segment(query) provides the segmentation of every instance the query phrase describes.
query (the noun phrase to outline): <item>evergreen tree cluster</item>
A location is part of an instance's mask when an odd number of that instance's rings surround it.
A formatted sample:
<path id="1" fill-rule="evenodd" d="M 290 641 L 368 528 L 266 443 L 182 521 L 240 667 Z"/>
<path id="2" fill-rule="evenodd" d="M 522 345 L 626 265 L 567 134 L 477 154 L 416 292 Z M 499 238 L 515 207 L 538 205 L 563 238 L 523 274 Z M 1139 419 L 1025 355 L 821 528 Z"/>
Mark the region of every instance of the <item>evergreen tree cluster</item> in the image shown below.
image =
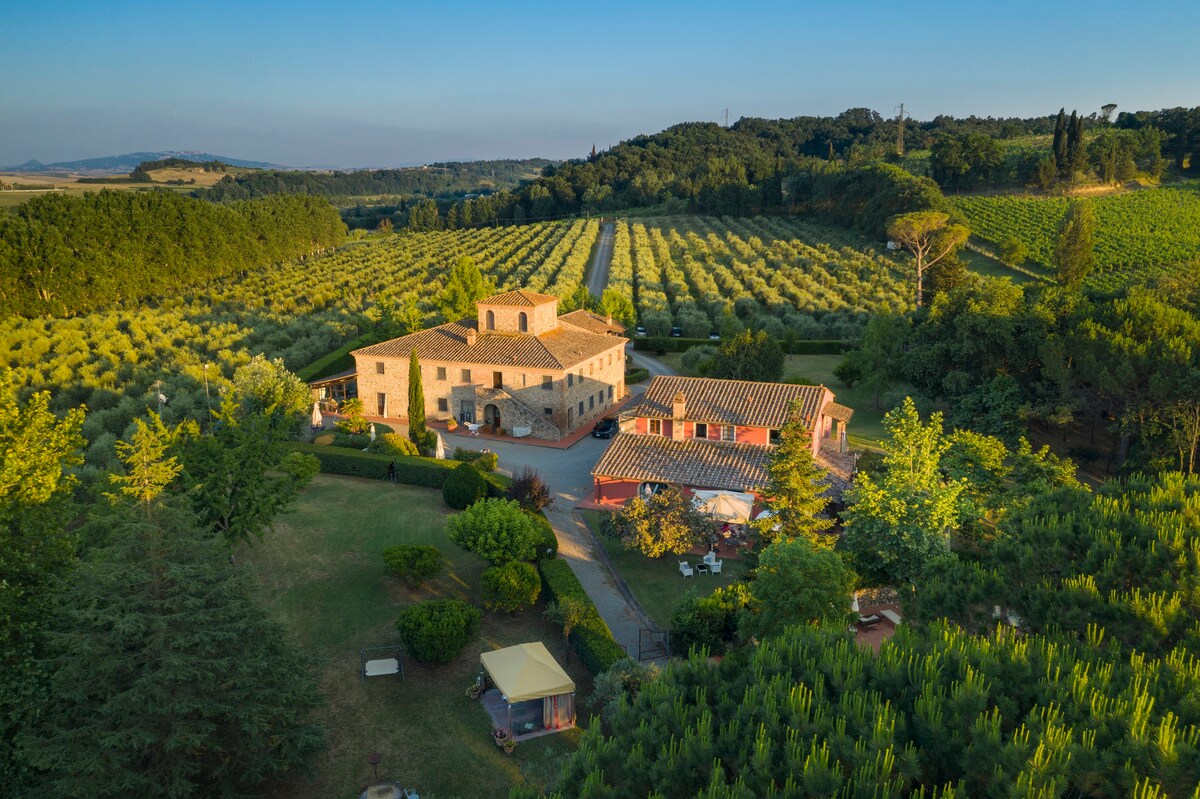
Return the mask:
<path id="1" fill-rule="evenodd" d="M 224 206 L 206 203 L 165 191 L 143 192 L 102 191 L 80 195 L 50 194 L 25 201 L 13 214 L 0 217 L 0 315 L 69 315 L 102 309 L 200 286 L 214 279 L 324 250 L 339 244 L 346 231 L 335 210 L 323 200 L 307 197 L 272 197 Z"/>

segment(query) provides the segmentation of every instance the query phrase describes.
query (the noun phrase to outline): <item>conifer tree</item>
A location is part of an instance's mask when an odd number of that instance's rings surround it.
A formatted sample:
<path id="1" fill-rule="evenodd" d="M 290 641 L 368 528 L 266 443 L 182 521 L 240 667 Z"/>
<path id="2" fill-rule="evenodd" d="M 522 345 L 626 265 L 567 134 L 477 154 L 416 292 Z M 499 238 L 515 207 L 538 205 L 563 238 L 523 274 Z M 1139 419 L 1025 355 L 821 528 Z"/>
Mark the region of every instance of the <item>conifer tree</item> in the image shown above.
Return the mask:
<path id="1" fill-rule="evenodd" d="M 425 404 L 422 379 L 417 350 L 414 346 L 410 355 L 408 395 L 408 430 L 409 438 L 422 455 L 427 455 L 433 447 L 432 441 L 434 434 L 426 427 Z"/>
<path id="2" fill-rule="evenodd" d="M 1070 288 L 1078 288 L 1094 267 L 1094 246 L 1095 216 L 1090 204 L 1077 201 L 1071 204 L 1059 228 L 1059 233 L 1054 255 L 1054 262 L 1058 272 L 1058 279 L 1061 284 Z"/>
<path id="3" fill-rule="evenodd" d="M 825 494 L 827 473 L 815 463 L 811 447 L 811 438 L 797 402 L 791 406 L 789 419 L 780 432 L 780 443 L 772 450 L 767 467 L 769 482 L 763 502 L 773 515 L 755 523 L 761 536 L 769 540 L 776 538 L 805 538 L 815 550 L 832 547 L 837 537 L 822 534 L 832 526 L 833 520 L 823 515 L 829 501 Z"/>
<path id="4" fill-rule="evenodd" d="M 1068 165 L 1067 133 L 1066 126 L 1065 108 L 1060 108 L 1055 124 L 1052 145 L 1052 150 L 1055 168 L 1059 175 L 1063 175 Z"/>
<path id="5" fill-rule="evenodd" d="M 51 676 L 50 690 L 35 720 L 17 740 L 22 757 L 41 773 L 44 784 L 32 795 L 189 797 L 247 795 L 296 767 L 321 744 L 321 734 L 308 718 L 317 701 L 315 680 L 302 657 L 286 641 L 284 630 L 254 603 L 249 577 L 230 562 L 227 542 L 202 527 L 182 497 L 166 492 L 167 477 L 179 468 L 165 452 L 169 431 L 143 423 L 120 454 L 127 471 L 114 482 L 118 489 L 91 522 L 92 536 L 106 541 L 65 581 L 43 665 Z"/>

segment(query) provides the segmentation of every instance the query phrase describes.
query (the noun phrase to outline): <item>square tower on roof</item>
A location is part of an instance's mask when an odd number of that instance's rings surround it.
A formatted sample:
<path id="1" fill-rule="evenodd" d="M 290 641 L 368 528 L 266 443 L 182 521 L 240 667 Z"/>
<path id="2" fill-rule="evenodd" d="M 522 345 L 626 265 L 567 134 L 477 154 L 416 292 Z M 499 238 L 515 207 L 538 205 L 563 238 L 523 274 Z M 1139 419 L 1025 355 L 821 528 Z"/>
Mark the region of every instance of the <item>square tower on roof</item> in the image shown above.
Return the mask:
<path id="1" fill-rule="evenodd" d="M 478 330 L 484 335 L 493 332 L 539 335 L 556 329 L 558 297 L 522 290 L 505 292 L 477 301 L 478 319 Z"/>

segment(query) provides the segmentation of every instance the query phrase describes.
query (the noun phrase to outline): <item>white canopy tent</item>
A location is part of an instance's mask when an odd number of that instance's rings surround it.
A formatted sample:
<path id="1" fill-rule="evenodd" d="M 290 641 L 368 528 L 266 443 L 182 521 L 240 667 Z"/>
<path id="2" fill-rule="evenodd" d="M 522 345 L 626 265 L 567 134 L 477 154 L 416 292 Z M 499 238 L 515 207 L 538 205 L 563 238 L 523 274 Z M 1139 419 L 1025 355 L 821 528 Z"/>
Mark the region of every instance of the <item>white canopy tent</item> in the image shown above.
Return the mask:
<path id="1" fill-rule="evenodd" d="M 754 495 L 746 493 L 726 491 L 709 491 L 695 490 L 693 494 L 697 508 L 703 512 L 719 520 L 732 523 L 744 524 L 750 519 L 754 502 Z"/>

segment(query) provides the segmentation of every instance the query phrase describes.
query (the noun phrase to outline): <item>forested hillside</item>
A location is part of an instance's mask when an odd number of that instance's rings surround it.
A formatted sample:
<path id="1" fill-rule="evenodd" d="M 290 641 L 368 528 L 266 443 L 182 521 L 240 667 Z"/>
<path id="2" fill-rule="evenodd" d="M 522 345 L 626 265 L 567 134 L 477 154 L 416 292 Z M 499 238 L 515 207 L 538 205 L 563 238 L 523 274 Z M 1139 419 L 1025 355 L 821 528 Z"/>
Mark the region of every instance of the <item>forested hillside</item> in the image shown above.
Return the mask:
<path id="1" fill-rule="evenodd" d="M 13 214 L 0 217 L 0 315 L 68 315 L 106 308 L 205 284 L 212 279 L 319 252 L 339 244 L 346 233 L 336 211 L 323 200 L 307 197 L 271 197 L 223 205 L 207 203 L 167 192 L 103 192 L 80 195 L 49 195 L 26 201 Z"/>
<path id="2" fill-rule="evenodd" d="M 307 194 L 329 198 L 346 197 L 438 197 L 517 187 L 523 181 L 534 177 L 554 162 L 544 159 L 436 163 L 425 166 L 397 169 L 321 172 L 281 170 L 247 172 L 236 176 L 230 175 L 209 189 L 196 191 L 196 197 L 221 202 L 271 195 Z"/>

